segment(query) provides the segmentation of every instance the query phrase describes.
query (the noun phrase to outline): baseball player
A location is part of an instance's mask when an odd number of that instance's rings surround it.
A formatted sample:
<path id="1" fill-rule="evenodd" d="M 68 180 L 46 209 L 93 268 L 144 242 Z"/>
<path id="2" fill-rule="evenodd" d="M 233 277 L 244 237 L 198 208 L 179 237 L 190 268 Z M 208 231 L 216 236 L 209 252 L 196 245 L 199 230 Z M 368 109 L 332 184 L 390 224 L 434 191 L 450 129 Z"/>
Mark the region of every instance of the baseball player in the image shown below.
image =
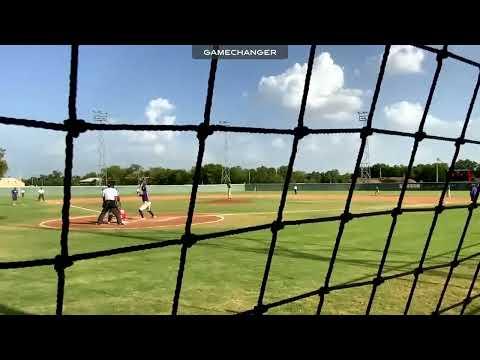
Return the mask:
<path id="1" fill-rule="evenodd" d="M 20 192 L 21 192 L 21 197 L 24 198 L 25 192 L 26 191 L 22 188 Z"/>
<path id="2" fill-rule="evenodd" d="M 140 215 L 143 220 L 144 216 L 143 211 L 147 210 L 153 219 L 154 215 L 154 214 L 151 209 L 151 202 L 148 195 L 147 188 L 146 180 L 144 179 L 141 184 L 139 188 L 140 190 L 140 195 L 142 199 L 142 204 L 139 208 L 138 210 Z"/>
<path id="3" fill-rule="evenodd" d="M 379 189 L 379 188 L 380 187 L 376 186 L 375 194 L 376 196 L 379 195 L 379 191 L 380 193 Z"/>
<path id="4" fill-rule="evenodd" d="M 295 184 L 293 188 L 295 196 L 296 195 L 297 195 L 298 190 L 298 186 Z"/>
<path id="5" fill-rule="evenodd" d="M 11 190 L 12 201 L 12 205 L 15 206 L 16 206 L 17 201 L 18 197 L 18 191 L 16 187 L 15 188 Z"/>
<path id="6" fill-rule="evenodd" d="M 45 192 L 43 188 L 41 186 L 38 191 L 38 201 L 42 200 L 45 201 L 44 194 Z"/>
<path id="7" fill-rule="evenodd" d="M 103 190 L 102 194 L 103 196 L 103 207 L 101 212 L 97 220 L 97 224 L 99 225 L 103 223 L 103 220 L 106 214 L 110 211 L 114 214 L 117 220 L 117 225 L 125 225 L 122 221 L 121 215 L 119 209 L 118 204 L 120 200 L 119 194 L 112 183 L 109 183 L 107 188 Z"/>
<path id="8" fill-rule="evenodd" d="M 478 201 L 477 200 L 478 192 L 478 184 L 472 184 L 470 192 L 471 201 L 474 202 Z"/>
<path id="9" fill-rule="evenodd" d="M 230 201 L 231 197 L 231 185 L 230 181 L 227 181 L 227 197 Z"/>

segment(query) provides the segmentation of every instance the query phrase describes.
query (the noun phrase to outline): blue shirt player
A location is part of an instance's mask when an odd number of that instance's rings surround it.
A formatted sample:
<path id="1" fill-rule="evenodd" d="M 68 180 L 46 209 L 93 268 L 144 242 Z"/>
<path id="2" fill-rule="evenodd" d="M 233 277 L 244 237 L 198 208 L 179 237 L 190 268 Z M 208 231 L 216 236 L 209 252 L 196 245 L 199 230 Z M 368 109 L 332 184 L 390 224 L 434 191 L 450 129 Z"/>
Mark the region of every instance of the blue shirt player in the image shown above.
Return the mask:
<path id="1" fill-rule="evenodd" d="M 471 187 L 470 193 L 471 201 L 474 202 L 476 201 L 478 190 L 478 185 L 472 184 L 472 189 Z"/>
<path id="2" fill-rule="evenodd" d="M 18 191 L 16 187 L 12 190 L 11 189 L 12 202 L 13 206 L 16 206 L 16 203 L 18 199 Z"/>

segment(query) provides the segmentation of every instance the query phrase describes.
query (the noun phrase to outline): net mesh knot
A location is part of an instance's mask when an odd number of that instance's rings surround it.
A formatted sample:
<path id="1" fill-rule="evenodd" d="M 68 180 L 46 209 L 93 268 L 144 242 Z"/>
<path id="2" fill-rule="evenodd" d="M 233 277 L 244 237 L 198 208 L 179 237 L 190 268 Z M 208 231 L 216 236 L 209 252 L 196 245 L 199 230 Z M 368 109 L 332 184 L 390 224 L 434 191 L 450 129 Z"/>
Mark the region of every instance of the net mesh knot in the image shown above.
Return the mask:
<path id="1" fill-rule="evenodd" d="M 273 221 L 270 228 L 272 232 L 278 232 L 278 231 L 283 229 L 284 227 L 284 225 L 282 221 L 274 220 L 276 221 Z"/>
<path id="2" fill-rule="evenodd" d="M 402 214 L 403 212 L 403 211 L 400 207 L 396 207 L 392 209 L 391 214 L 392 217 L 396 217 Z"/>
<path id="3" fill-rule="evenodd" d="M 81 133 L 88 131 L 87 130 L 86 122 L 83 120 L 76 119 L 78 120 L 70 119 L 64 120 L 64 124 L 68 132 L 75 138 L 77 138 L 80 134 Z"/>
<path id="4" fill-rule="evenodd" d="M 417 268 L 414 271 L 414 276 L 417 277 L 424 272 L 424 270 L 421 266 Z"/>
<path id="5" fill-rule="evenodd" d="M 197 132 L 197 137 L 200 141 L 204 141 L 207 137 L 213 134 L 213 128 L 210 126 L 204 123 L 200 123 L 202 124 L 198 125 Z"/>
<path id="6" fill-rule="evenodd" d="M 328 294 L 330 291 L 327 287 L 323 286 L 321 287 L 320 287 L 318 291 L 318 295 L 321 296 Z"/>
<path id="7" fill-rule="evenodd" d="M 436 58 L 437 62 L 440 62 L 449 57 L 448 52 L 449 51 L 445 48 L 442 48 L 437 54 Z"/>
<path id="8" fill-rule="evenodd" d="M 455 144 L 458 147 L 465 144 L 466 142 L 465 138 L 461 137 L 460 137 L 456 139 Z"/>
<path id="9" fill-rule="evenodd" d="M 369 127 L 363 127 L 360 132 L 360 135 L 361 139 L 365 139 L 373 134 L 373 129 Z"/>
<path id="10" fill-rule="evenodd" d="M 261 315 L 267 312 L 268 309 L 266 305 L 262 304 L 257 304 L 253 309 L 253 314 L 257 315 Z"/>
<path id="11" fill-rule="evenodd" d="M 354 218 L 354 215 L 352 213 L 348 212 L 344 212 L 340 217 L 341 221 L 345 222 L 343 223 L 348 223 L 350 221 Z"/>
<path id="12" fill-rule="evenodd" d="M 420 131 L 416 132 L 414 136 L 417 142 L 420 142 L 426 138 L 427 134 L 423 131 Z"/>
<path id="13" fill-rule="evenodd" d="M 461 263 L 456 259 L 452 261 L 450 265 L 451 265 L 452 268 L 458 267 L 457 266 Z"/>
<path id="14" fill-rule="evenodd" d="M 196 235 L 191 233 L 187 234 L 188 233 L 184 233 L 181 238 L 182 241 L 185 245 L 188 248 L 192 247 L 198 240 L 196 237 Z"/>
<path id="15" fill-rule="evenodd" d="M 294 130 L 294 135 L 299 139 L 301 139 L 306 136 L 310 134 L 310 130 L 308 127 L 304 126 L 296 126 Z"/>
<path id="16" fill-rule="evenodd" d="M 62 271 L 67 268 L 73 265 L 73 262 L 68 256 L 58 255 L 54 257 L 54 268 L 56 272 Z"/>
<path id="17" fill-rule="evenodd" d="M 372 280 L 373 285 L 378 286 L 382 284 L 385 280 L 383 277 L 379 276 L 378 276 Z"/>
<path id="18" fill-rule="evenodd" d="M 446 207 L 441 204 L 440 204 L 436 206 L 435 209 L 435 213 L 437 214 L 441 214 L 445 208 Z"/>

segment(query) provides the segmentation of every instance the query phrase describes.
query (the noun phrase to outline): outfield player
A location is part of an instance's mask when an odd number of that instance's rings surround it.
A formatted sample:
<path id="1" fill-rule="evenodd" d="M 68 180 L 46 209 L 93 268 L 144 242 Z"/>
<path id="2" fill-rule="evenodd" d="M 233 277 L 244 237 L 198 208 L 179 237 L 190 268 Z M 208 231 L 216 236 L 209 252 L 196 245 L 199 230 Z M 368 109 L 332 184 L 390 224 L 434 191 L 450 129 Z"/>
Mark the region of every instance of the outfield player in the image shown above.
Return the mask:
<path id="1" fill-rule="evenodd" d="M 151 210 L 151 202 L 149 199 L 147 188 L 146 180 L 144 179 L 141 184 L 140 187 L 140 195 L 142 199 L 142 204 L 139 208 L 138 210 L 140 215 L 143 220 L 144 216 L 143 211 L 147 210 L 153 219 L 154 215 L 154 214 Z"/>
<path id="2" fill-rule="evenodd" d="M 26 191 L 22 188 L 20 192 L 21 192 L 21 197 L 24 198 L 25 192 Z"/>
<path id="3" fill-rule="evenodd" d="M 379 195 L 379 188 L 377 185 L 376 188 L 375 194 L 376 196 Z"/>
<path id="4" fill-rule="evenodd" d="M 42 200 L 45 201 L 44 194 L 45 192 L 43 188 L 41 186 L 38 191 L 38 201 Z"/>
<path id="5" fill-rule="evenodd" d="M 295 196 L 297 194 L 298 188 L 296 184 L 295 184 L 293 188 Z"/>
<path id="6" fill-rule="evenodd" d="M 117 220 L 117 225 L 124 225 L 121 218 L 120 212 L 118 206 L 118 202 L 120 202 L 119 192 L 113 187 L 115 186 L 111 183 L 109 183 L 107 188 L 103 190 L 102 194 L 103 196 L 103 207 L 101 212 L 97 220 L 98 225 L 102 224 L 105 216 L 109 211 L 113 212 Z"/>
<path id="7" fill-rule="evenodd" d="M 230 181 L 227 181 L 227 197 L 230 201 L 231 197 L 231 185 Z"/>
<path id="8" fill-rule="evenodd" d="M 15 188 L 11 190 L 12 201 L 12 205 L 15 206 L 16 206 L 17 201 L 18 197 L 18 191 L 16 187 Z"/>

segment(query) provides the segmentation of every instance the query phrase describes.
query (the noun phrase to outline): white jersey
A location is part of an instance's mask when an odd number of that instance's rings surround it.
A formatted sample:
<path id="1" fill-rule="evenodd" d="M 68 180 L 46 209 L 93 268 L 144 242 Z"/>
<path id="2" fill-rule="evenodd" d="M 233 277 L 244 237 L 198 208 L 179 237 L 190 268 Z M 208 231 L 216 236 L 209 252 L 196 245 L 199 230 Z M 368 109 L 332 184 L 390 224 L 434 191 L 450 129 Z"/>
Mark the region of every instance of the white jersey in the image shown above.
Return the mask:
<path id="1" fill-rule="evenodd" d="M 44 190 L 43 189 L 39 189 L 38 192 L 40 194 L 44 194 Z"/>
<path id="2" fill-rule="evenodd" d="M 118 191 L 116 189 L 112 188 L 107 188 L 103 190 L 102 194 L 105 200 L 107 201 L 111 200 L 115 200 L 119 195 Z"/>

